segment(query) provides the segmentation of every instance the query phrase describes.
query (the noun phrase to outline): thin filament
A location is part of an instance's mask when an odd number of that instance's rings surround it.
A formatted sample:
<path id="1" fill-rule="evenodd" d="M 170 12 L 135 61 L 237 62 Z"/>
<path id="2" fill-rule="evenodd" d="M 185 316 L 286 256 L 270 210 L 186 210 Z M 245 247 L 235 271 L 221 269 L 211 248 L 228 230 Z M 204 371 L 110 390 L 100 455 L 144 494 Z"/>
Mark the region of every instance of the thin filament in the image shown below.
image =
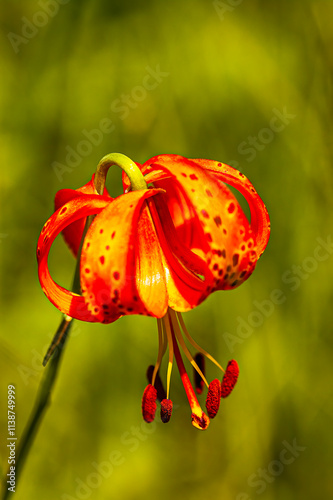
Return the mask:
<path id="1" fill-rule="evenodd" d="M 184 321 L 180 313 L 176 312 L 175 314 L 176 314 L 182 329 L 185 335 L 193 347 L 203 354 L 205 356 L 211 361 L 224 373 L 225 371 L 222 367 L 211 355 L 195 342 L 195 341 L 190 335 L 187 329 L 186 328 Z"/>
<path id="2" fill-rule="evenodd" d="M 167 339 L 169 348 L 169 358 L 167 372 L 167 391 L 166 389 L 167 396 L 167 400 L 169 397 L 169 393 L 171 376 L 173 363 L 174 351 L 173 341 L 172 336 L 171 327 L 168 314 L 162 319 L 164 319 L 163 323 L 164 331 L 166 334 Z"/>
<path id="3" fill-rule="evenodd" d="M 166 349 L 166 336 L 163 331 L 163 326 L 161 318 L 157 318 L 158 332 L 159 345 L 158 350 L 158 355 L 156 363 L 154 369 L 152 377 L 152 385 L 154 386 L 155 381 L 157 373 L 160 367 L 162 359 Z"/>
<path id="4" fill-rule="evenodd" d="M 202 371 L 199 367 L 197 363 L 196 363 L 186 345 L 182 336 L 180 328 L 174 311 L 170 309 L 170 315 L 173 320 L 172 322 L 175 332 L 175 334 L 179 343 L 187 358 L 195 369 L 199 374 L 207 387 L 209 386 L 209 385 Z"/>

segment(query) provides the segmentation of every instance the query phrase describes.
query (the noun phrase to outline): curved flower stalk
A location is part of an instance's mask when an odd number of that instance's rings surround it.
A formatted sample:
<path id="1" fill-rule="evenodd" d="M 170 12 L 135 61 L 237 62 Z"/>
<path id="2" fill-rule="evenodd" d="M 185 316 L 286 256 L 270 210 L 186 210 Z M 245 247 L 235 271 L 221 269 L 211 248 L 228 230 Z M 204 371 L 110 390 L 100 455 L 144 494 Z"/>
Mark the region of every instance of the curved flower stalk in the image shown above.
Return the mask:
<path id="1" fill-rule="evenodd" d="M 176 155 L 159 155 L 141 165 L 133 162 L 123 155 L 113 154 L 102 159 L 91 181 L 78 190 L 63 189 L 57 193 L 55 201 L 56 210 L 43 227 L 37 246 L 38 272 L 41 285 L 48 299 L 68 317 L 90 322 L 111 323 L 125 315 L 136 314 L 156 317 L 158 322 L 159 346 L 157 361 L 149 376 L 149 382 L 142 401 L 143 416 L 148 423 L 155 417 L 156 400 L 161 400 L 161 421 L 169 421 L 173 405 L 169 398 L 171 371 L 175 358 L 191 409 L 193 426 L 204 430 L 217 412 L 221 398 L 229 394 L 237 380 L 238 366 L 234 360 L 227 366 L 222 383 L 217 379 L 208 384 L 204 372 L 202 358 L 207 357 L 224 373 L 222 366 L 193 340 L 187 331 L 181 315 L 199 305 L 214 291 L 233 289 L 249 278 L 267 244 L 269 236 L 269 219 L 266 208 L 252 185 L 243 174 L 224 164 L 208 160 L 192 160 Z M 79 275 L 80 293 L 67 290 L 53 281 L 48 268 L 48 257 L 53 241 L 61 231 L 74 255 L 80 260 Z M 208 389 L 206 404 L 208 416 L 202 411 L 186 371 L 180 349 Z M 123 170 L 124 194 L 112 199 L 104 188 L 106 174 L 110 165 L 119 165 Z M 250 224 L 237 200 L 225 184 L 235 186 L 248 202 L 251 213 Z M 167 389 L 165 394 L 159 375 L 162 358 L 168 347 Z M 193 359 L 187 343 L 201 354 Z M 203 390 L 201 382 L 197 389 L 197 394 Z"/>

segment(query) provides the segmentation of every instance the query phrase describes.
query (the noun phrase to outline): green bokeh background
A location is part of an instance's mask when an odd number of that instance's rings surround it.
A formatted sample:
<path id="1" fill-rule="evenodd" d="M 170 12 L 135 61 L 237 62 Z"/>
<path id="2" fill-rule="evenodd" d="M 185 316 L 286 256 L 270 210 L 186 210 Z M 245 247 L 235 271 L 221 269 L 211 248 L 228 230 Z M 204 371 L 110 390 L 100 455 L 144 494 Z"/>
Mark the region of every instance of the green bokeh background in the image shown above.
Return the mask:
<path id="1" fill-rule="evenodd" d="M 155 361 L 157 350 L 157 326 L 152 318 L 128 317 L 108 326 L 77 323 L 70 338 L 52 400 L 24 471 L 14 500 L 89 498 L 93 500 L 113 498 L 222 498 L 227 500 L 332 498 L 333 494 L 332 463 L 332 253 L 330 242 L 332 231 L 332 29 L 333 3 L 329 0 L 235 1 L 145 1 L 71 0 L 64 4 L 43 2 L 2 0 L 2 20 L 0 101 L 1 105 L 1 232 L 0 445 L 2 475 L 6 474 L 7 444 L 6 396 L 8 383 L 17 386 L 17 435 L 21 435 L 35 397 L 42 373 L 41 360 L 60 320 L 60 314 L 45 298 L 38 283 L 35 250 L 40 229 L 52 212 L 54 194 L 63 187 L 77 188 L 89 180 L 101 156 L 117 150 L 141 163 L 155 154 L 169 153 L 219 160 L 237 167 L 250 178 L 267 205 L 272 220 L 271 240 L 251 279 L 234 291 L 216 293 L 184 318 L 193 337 L 224 364 L 236 357 L 242 370 L 237 388 L 205 433 L 191 427 L 190 413 L 177 370 L 173 372 L 171 396 L 177 408 L 169 424 L 142 424 L 141 403 L 146 367 Z M 75 264 L 61 238 L 57 239 L 51 261 L 52 274 L 63 285 L 69 286 Z M 84 150 L 85 131 L 98 129 L 108 118 L 114 128 Z M 109 175 L 108 186 L 112 194 L 120 194 L 120 172 L 115 168 Z M 148 82 L 148 73 L 159 68 L 163 74 L 154 89 L 137 89 Z M 82 151 L 74 167 L 65 162 L 69 148 Z M 285 122 L 271 122 L 277 111 L 286 115 Z M 207 366 L 209 380 L 219 375 L 213 366 Z M 285 445 L 301 447 L 292 456 Z M 60 175 L 53 162 L 68 167 Z M 271 130 L 271 123 L 280 125 L 280 131 Z M 279 292 L 281 304 L 271 302 Z M 265 303 L 267 313 L 258 312 Z"/>

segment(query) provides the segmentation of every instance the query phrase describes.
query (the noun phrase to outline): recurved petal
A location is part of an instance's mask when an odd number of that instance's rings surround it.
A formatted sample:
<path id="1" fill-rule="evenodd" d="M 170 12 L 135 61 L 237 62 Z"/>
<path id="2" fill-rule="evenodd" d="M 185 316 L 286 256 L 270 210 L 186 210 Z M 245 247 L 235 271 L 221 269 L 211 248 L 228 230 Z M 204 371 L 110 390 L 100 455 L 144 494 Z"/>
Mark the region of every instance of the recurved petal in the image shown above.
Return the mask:
<path id="1" fill-rule="evenodd" d="M 263 252 L 268 242 L 270 234 L 270 222 L 268 213 L 265 205 L 253 186 L 246 176 L 232 167 L 223 163 L 211 160 L 199 159 L 192 160 L 197 163 L 205 169 L 217 177 L 221 181 L 226 183 L 237 189 L 245 198 L 248 202 L 251 214 L 251 228 L 253 232 L 255 240 L 255 250 L 259 258 Z"/>
<path id="2" fill-rule="evenodd" d="M 192 251 L 196 252 L 205 259 L 210 270 L 214 276 L 213 290 L 234 288 L 250 276 L 255 266 L 257 259 L 257 254 L 254 248 L 254 241 L 253 234 L 248 221 L 238 202 L 227 186 L 214 175 L 195 162 L 176 155 L 160 155 L 148 161 L 153 172 L 162 172 L 161 178 L 170 177 L 187 200 L 187 204 L 193 208 L 194 215 L 191 220 L 193 230 L 202 236 L 200 249 L 191 248 Z M 146 181 L 150 182 L 151 174 L 146 174 Z M 159 187 L 159 180 L 154 180 L 154 186 Z"/>
<path id="3" fill-rule="evenodd" d="M 61 207 L 51 216 L 42 229 L 38 242 L 37 247 L 38 275 L 43 291 L 50 301 L 62 312 L 74 318 L 86 321 L 97 321 L 99 320 L 88 311 L 84 298 L 63 288 L 52 280 L 48 267 L 48 255 L 53 242 L 60 232 L 73 223 L 81 218 L 85 218 L 90 215 L 97 214 L 107 206 L 110 202 L 103 197 L 98 195 L 86 195 L 88 196 L 77 195 L 77 197 L 72 199 Z"/>
<path id="4" fill-rule="evenodd" d="M 76 257 L 79 249 L 86 221 L 86 218 L 82 218 L 71 224 L 62 231 L 63 236 L 67 244 L 74 255 Z M 93 194 L 97 194 L 95 189 L 94 182 L 95 173 L 87 184 L 80 188 L 76 190 L 70 189 L 64 189 L 60 190 L 56 193 L 54 202 L 55 206 L 55 211 L 69 201 L 75 198 L 80 194 L 88 195 Z M 107 197 L 110 201 L 112 199 L 105 188 L 103 195 Z"/>
<path id="5" fill-rule="evenodd" d="M 83 294 L 89 306 L 90 312 L 95 316 L 97 321 L 107 323 L 112 321 L 115 316 L 131 314 L 142 314 L 160 317 L 166 313 L 167 307 L 167 298 L 164 271 L 161 260 L 158 240 L 145 203 L 146 199 L 161 192 L 157 189 L 150 189 L 131 192 L 116 198 L 100 215 L 95 218 L 88 231 L 85 240 L 81 256 L 81 285 Z"/>

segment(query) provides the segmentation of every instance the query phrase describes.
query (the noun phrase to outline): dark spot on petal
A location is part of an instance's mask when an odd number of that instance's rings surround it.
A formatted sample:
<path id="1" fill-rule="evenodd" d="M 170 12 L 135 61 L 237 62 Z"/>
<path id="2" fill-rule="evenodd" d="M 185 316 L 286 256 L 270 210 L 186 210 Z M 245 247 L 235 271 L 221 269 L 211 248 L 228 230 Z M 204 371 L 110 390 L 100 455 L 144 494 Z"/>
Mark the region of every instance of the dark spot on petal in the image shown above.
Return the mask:
<path id="1" fill-rule="evenodd" d="M 245 251 L 246 247 L 245 245 L 242 245 L 241 248 L 242 251 Z"/>
<path id="2" fill-rule="evenodd" d="M 119 280 L 120 276 L 119 271 L 118 273 L 117 271 L 113 273 L 113 276 L 115 280 Z"/>
<path id="3" fill-rule="evenodd" d="M 90 242 L 87 242 L 86 247 L 86 249 L 90 247 Z"/>
<path id="4" fill-rule="evenodd" d="M 181 174 L 183 177 L 187 177 L 187 174 L 182 172 Z"/>
<path id="5" fill-rule="evenodd" d="M 227 233 L 227 231 L 224 227 L 223 229 L 223 234 L 226 235 Z"/>
<path id="6" fill-rule="evenodd" d="M 239 261 L 239 254 L 235 253 L 233 256 L 233 266 L 237 266 L 237 265 Z"/>
<path id="7" fill-rule="evenodd" d="M 224 276 L 224 280 L 227 280 L 229 278 L 229 274 L 227 274 Z"/>
<path id="8" fill-rule="evenodd" d="M 222 223 L 221 217 L 220 216 L 216 216 L 215 218 L 214 216 L 214 221 L 217 227 L 219 227 Z"/>
<path id="9" fill-rule="evenodd" d="M 90 273 L 90 269 L 89 268 L 85 268 L 85 273 L 88 273 L 86 274 Z"/>
<path id="10" fill-rule="evenodd" d="M 232 202 L 231 202 L 228 207 L 228 211 L 231 215 L 235 210 L 235 208 L 236 208 L 234 203 Z"/>
<path id="11" fill-rule="evenodd" d="M 228 273 L 229 272 L 232 270 L 232 266 L 230 265 L 228 265 L 226 269 Z"/>
<path id="12" fill-rule="evenodd" d="M 221 167 L 222 165 L 222 163 L 218 163 L 218 167 Z"/>
<path id="13" fill-rule="evenodd" d="M 219 267 L 217 263 L 216 262 L 213 266 L 213 270 L 215 270 L 215 272 L 218 268 Z"/>
<path id="14" fill-rule="evenodd" d="M 108 304 L 102 304 L 102 308 L 105 310 L 108 309 L 109 305 L 108 307 Z"/>
<path id="15" fill-rule="evenodd" d="M 60 212 L 60 216 L 61 215 L 67 211 L 67 207 L 63 207 Z"/>
<path id="16" fill-rule="evenodd" d="M 210 233 L 206 233 L 206 239 L 210 242 L 214 241 L 212 239 L 212 237 Z"/>
<path id="17" fill-rule="evenodd" d="M 198 177 L 194 174 L 192 174 L 188 177 L 192 180 L 198 180 Z"/>
<path id="18" fill-rule="evenodd" d="M 250 240 L 248 243 L 248 248 L 251 248 L 253 244 L 252 240 L 251 242 Z"/>
<path id="19" fill-rule="evenodd" d="M 209 215 L 207 211 L 203 209 L 204 210 L 201 210 L 202 215 L 206 218 L 209 218 Z"/>
<path id="20" fill-rule="evenodd" d="M 137 296 L 133 296 L 133 300 L 136 301 L 138 301 L 138 297 Z"/>
<path id="21" fill-rule="evenodd" d="M 206 189 L 206 193 L 208 197 L 213 197 L 213 196 L 210 190 L 208 189 Z"/>
<path id="22" fill-rule="evenodd" d="M 104 256 L 100 256 L 99 261 L 100 259 L 101 264 L 103 265 L 105 261 L 105 257 Z"/>
<path id="23" fill-rule="evenodd" d="M 113 239 L 115 237 L 116 231 L 113 231 L 112 235 L 111 233 L 111 239 Z"/>
<path id="24" fill-rule="evenodd" d="M 223 274 L 223 269 L 220 269 L 218 273 L 219 276 L 221 277 Z"/>
<path id="25" fill-rule="evenodd" d="M 239 280 L 235 280 L 232 284 L 231 282 L 231 287 L 235 287 L 237 285 L 238 281 Z"/>
<path id="26" fill-rule="evenodd" d="M 100 229 L 99 233 L 101 234 L 105 231 L 103 229 Z"/>
<path id="27" fill-rule="evenodd" d="M 247 272 L 248 271 L 244 270 L 240 273 L 239 278 L 243 278 L 246 274 Z"/>
<path id="28" fill-rule="evenodd" d="M 221 254 L 222 257 L 226 258 L 226 251 L 224 248 L 222 251 L 222 256 Z"/>
<path id="29" fill-rule="evenodd" d="M 127 312 L 132 312 L 134 309 L 132 307 L 128 307 L 127 310 Z"/>
<path id="30" fill-rule="evenodd" d="M 107 250 L 111 249 L 110 248 L 110 246 L 108 245 L 104 248 Z"/>
<path id="31" fill-rule="evenodd" d="M 99 312 L 99 308 L 97 307 L 95 307 L 94 310 L 95 313 L 98 313 Z"/>

